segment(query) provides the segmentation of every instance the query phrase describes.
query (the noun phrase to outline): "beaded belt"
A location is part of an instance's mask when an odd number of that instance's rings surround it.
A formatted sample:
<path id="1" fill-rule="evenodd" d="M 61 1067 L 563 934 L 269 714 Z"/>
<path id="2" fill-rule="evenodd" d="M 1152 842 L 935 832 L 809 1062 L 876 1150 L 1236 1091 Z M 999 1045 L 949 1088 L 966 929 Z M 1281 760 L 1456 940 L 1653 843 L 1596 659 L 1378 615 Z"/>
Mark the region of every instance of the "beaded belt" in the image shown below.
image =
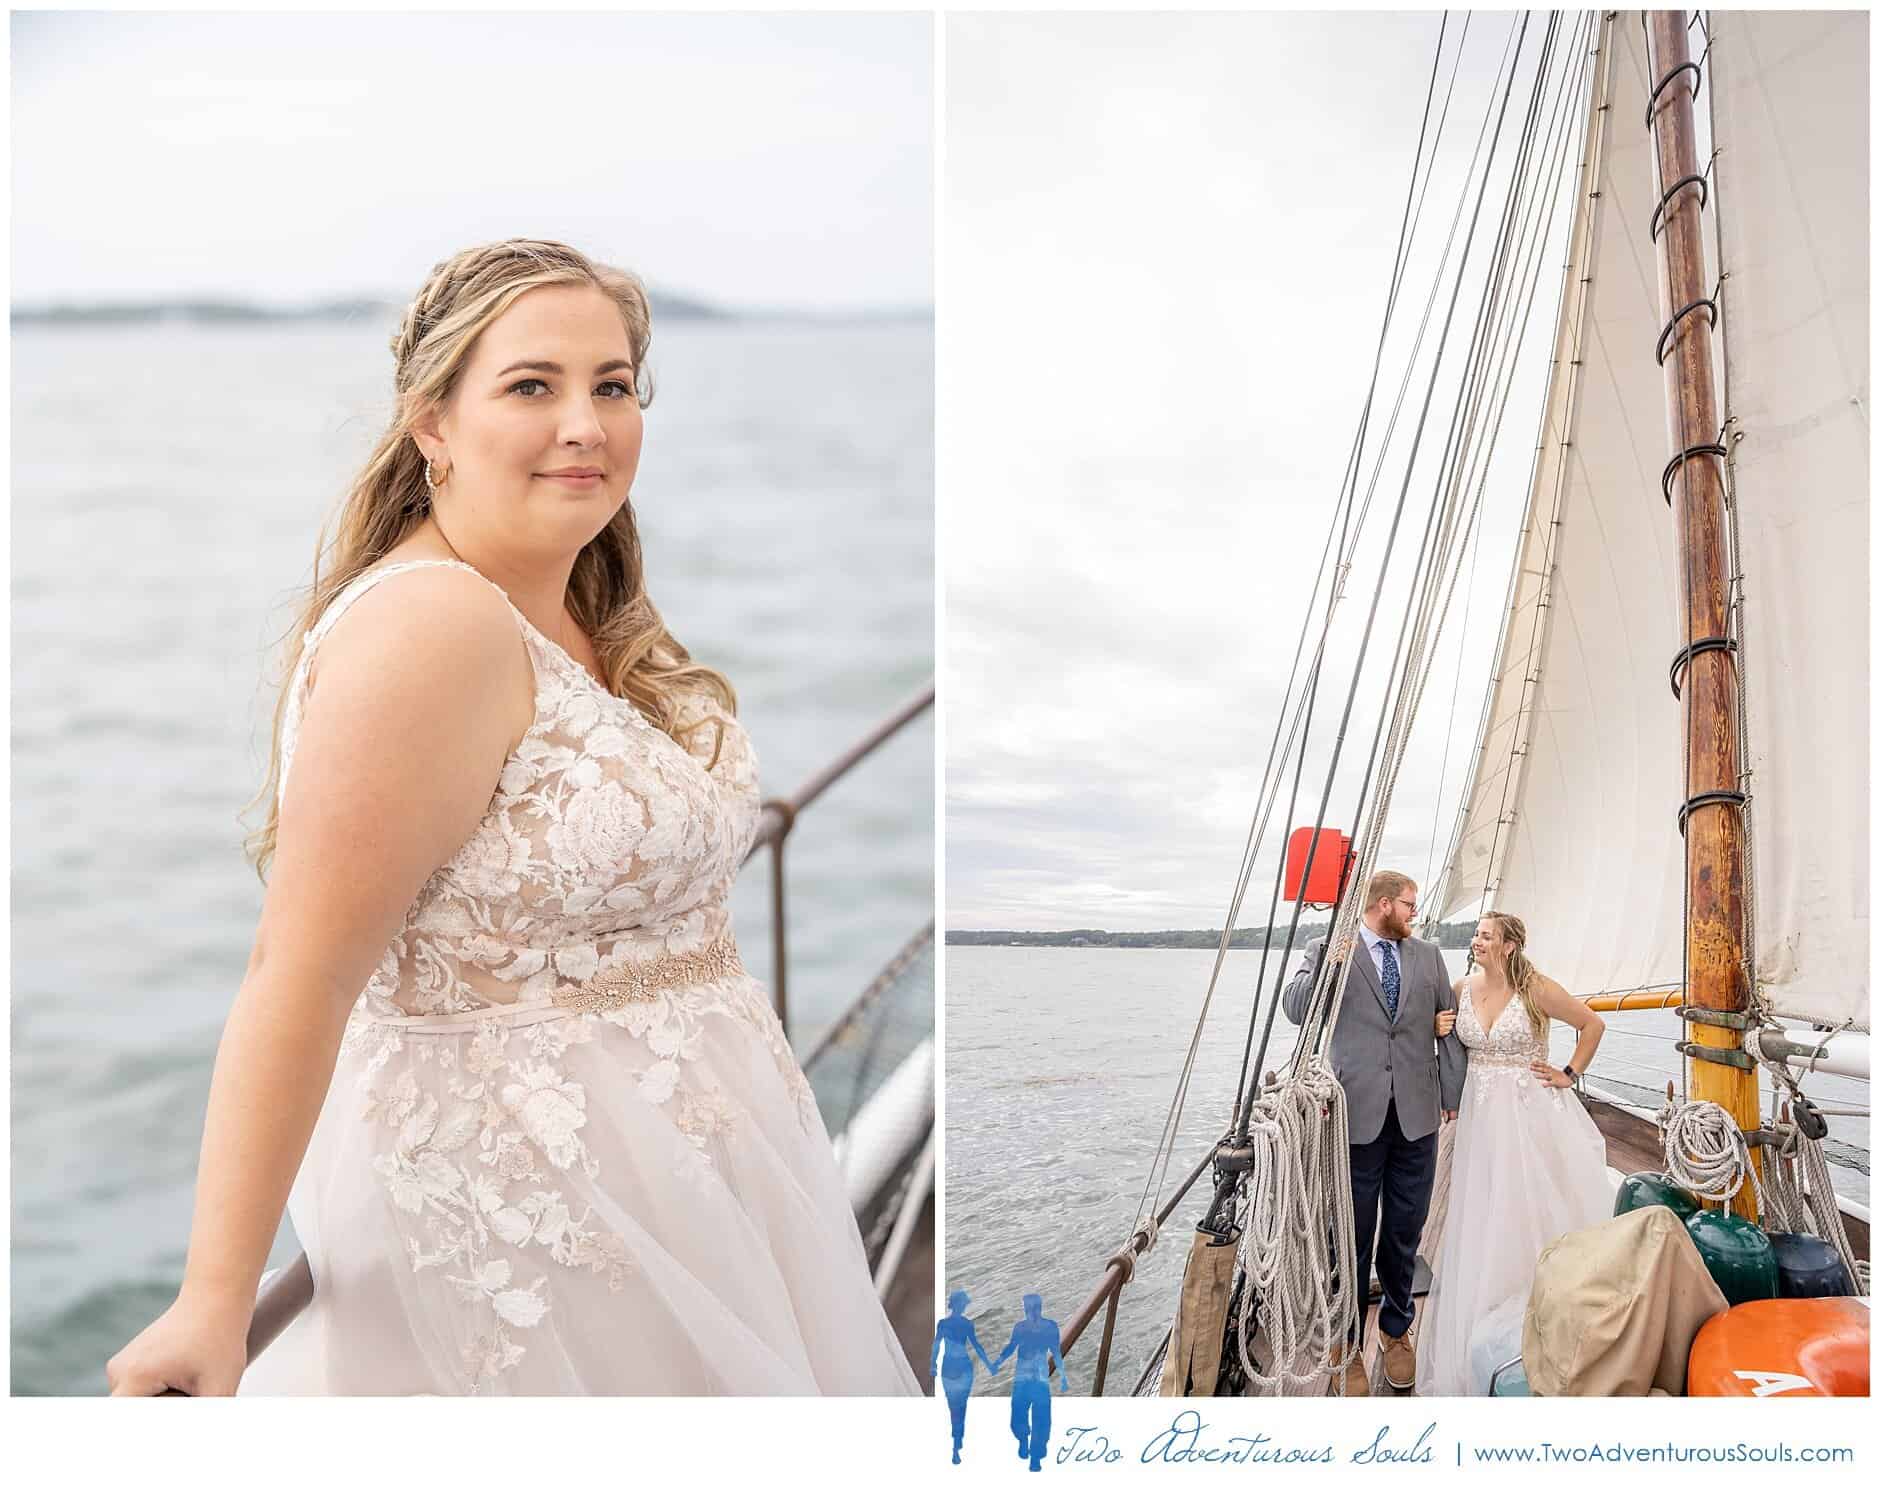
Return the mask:
<path id="1" fill-rule="evenodd" d="M 555 991 L 550 997 L 553 1005 L 579 1013 L 602 1013 L 631 1004 L 648 1002 L 667 990 L 688 985 L 715 982 L 743 971 L 734 938 L 728 932 L 700 950 L 680 955 L 664 955 L 642 962 L 625 962 L 600 969 L 588 983 Z"/>
<path id="2" fill-rule="evenodd" d="M 734 938 L 728 932 L 703 948 L 688 953 L 607 965 L 598 971 L 589 982 L 556 990 L 545 1000 L 523 1001 L 449 1013 L 375 1017 L 372 1025 L 418 1035 L 453 1034 L 498 1021 L 514 1026 L 533 1024 L 564 1014 L 601 1014 L 633 1004 L 648 1002 L 674 988 L 715 982 L 744 973 Z"/>
<path id="3" fill-rule="evenodd" d="M 1530 1072 L 1534 1065 L 1544 1059 L 1538 1057 L 1516 1058 L 1483 1054 L 1471 1054 L 1468 1063 L 1468 1072 L 1473 1073 L 1487 1071 L 1511 1071 Z"/>

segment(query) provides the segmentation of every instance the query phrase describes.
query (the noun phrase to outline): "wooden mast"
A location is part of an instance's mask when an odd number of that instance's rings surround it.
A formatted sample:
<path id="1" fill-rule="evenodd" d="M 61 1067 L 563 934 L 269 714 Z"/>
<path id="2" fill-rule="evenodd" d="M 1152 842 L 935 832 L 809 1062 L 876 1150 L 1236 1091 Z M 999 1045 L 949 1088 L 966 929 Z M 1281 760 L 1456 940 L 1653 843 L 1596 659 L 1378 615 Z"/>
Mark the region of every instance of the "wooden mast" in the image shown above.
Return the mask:
<path id="1" fill-rule="evenodd" d="M 1664 318 L 1678 322 L 1660 346 L 1675 343 L 1664 362 L 1672 456 L 1686 455 L 1670 476 L 1671 514 L 1688 601 L 1679 603 L 1679 622 L 1694 643 L 1728 637 L 1728 554 L 1723 520 L 1722 457 L 1690 450 L 1716 443 L 1720 434 L 1708 323 L 1715 317 L 1705 271 L 1694 103 L 1698 72 L 1691 65 L 1686 12 L 1648 12 L 1652 85 L 1658 90 L 1650 110 L 1660 183 L 1670 194 L 1659 242 Z M 1688 989 L 1691 1004 L 1709 1011 L 1738 1012 L 1748 1008 L 1745 986 L 1745 855 L 1740 805 L 1723 800 L 1689 809 L 1686 820 Z M 1687 798 L 1740 790 L 1735 654 L 1711 650 L 1691 654 L 1683 674 L 1681 723 L 1688 727 Z M 1755 1068 L 1691 1057 L 1691 1097 L 1718 1102 L 1747 1133 L 1760 1126 Z M 1742 1030 L 1690 1021 L 1690 1038 L 1698 1046 L 1742 1053 Z M 1732 1203 L 1733 1211 L 1755 1218 L 1754 1192 L 1747 1181 Z"/>

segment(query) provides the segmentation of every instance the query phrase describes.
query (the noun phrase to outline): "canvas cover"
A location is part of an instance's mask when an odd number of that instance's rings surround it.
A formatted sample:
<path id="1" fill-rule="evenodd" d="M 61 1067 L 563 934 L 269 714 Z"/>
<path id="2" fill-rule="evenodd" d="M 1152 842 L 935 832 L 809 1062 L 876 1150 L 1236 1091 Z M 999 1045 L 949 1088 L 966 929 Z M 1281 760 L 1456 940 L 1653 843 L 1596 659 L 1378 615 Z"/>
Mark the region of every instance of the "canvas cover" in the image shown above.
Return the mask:
<path id="1" fill-rule="evenodd" d="M 1652 1205 L 1559 1238 L 1541 1253 L 1523 1325 L 1521 1357 L 1534 1396 L 1645 1396 L 1657 1391 L 1683 1396 L 1690 1348 L 1703 1323 L 1729 1306 L 1678 1217 L 1668 1208 Z"/>

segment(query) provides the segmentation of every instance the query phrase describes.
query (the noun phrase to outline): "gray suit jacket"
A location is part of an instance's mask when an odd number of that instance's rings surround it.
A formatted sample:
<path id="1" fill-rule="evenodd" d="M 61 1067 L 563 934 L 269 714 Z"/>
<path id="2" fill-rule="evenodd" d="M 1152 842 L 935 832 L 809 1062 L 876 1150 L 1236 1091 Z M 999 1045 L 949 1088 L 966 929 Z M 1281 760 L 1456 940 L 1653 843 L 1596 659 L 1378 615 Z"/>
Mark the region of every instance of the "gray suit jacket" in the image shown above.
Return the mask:
<path id="1" fill-rule="evenodd" d="M 1437 946 L 1412 937 L 1397 944 L 1400 969 L 1399 1008 L 1394 1023 L 1388 1014 L 1375 964 L 1360 935 L 1355 937 L 1350 965 L 1353 973 L 1331 1042 L 1330 1060 L 1347 1098 L 1350 1144 L 1361 1145 L 1379 1137 L 1393 1098 L 1402 1135 L 1413 1140 L 1436 1132 L 1439 1124 L 1438 1109 L 1459 1110 L 1468 1054 L 1455 1031 L 1440 1040 L 1435 1037 L 1434 1014 L 1455 1005 L 1444 961 Z M 1310 1001 L 1311 979 L 1327 939 L 1321 938 L 1308 945 L 1302 963 L 1282 995 L 1282 1006 L 1293 1024 L 1301 1024 Z"/>

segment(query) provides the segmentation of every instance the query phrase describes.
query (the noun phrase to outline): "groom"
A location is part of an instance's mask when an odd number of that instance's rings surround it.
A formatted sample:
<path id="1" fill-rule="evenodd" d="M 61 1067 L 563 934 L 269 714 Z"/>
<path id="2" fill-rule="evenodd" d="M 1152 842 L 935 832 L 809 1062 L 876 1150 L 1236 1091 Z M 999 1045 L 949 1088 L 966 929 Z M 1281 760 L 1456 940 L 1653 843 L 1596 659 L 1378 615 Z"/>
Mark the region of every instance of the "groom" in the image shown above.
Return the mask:
<path id="1" fill-rule="evenodd" d="M 1455 1119 L 1466 1071 L 1466 1052 L 1453 1030 L 1437 1039 L 1437 1015 L 1455 1010 L 1445 963 L 1437 946 L 1409 935 L 1417 909 L 1417 886 L 1405 874 L 1384 870 L 1370 876 L 1355 957 L 1342 949 L 1332 960 L 1353 970 L 1332 1038 L 1329 1058 L 1347 1099 L 1357 1271 L 1357 1329 L 1333 1363 L 1346 1363 L 1346 1395 L 1362 1395 L 1370 1390 L 1360 1352 L 1371 1277 L 1373 1236 L 1382 1297 L 1379 1318 L 1384 1375 L 1393 1388 L 1407 1389 L 1415 1383 L 1415 1350 L 1408 1333 L 1415 1313 L 1411 1284 L 1434 1177 L 1439 1119 Z M 1293 1024 L 1302 1024 L 1326 938 L 1310 943 L 1300 968 L 1283 993 L 1282 1006 Z"/>

